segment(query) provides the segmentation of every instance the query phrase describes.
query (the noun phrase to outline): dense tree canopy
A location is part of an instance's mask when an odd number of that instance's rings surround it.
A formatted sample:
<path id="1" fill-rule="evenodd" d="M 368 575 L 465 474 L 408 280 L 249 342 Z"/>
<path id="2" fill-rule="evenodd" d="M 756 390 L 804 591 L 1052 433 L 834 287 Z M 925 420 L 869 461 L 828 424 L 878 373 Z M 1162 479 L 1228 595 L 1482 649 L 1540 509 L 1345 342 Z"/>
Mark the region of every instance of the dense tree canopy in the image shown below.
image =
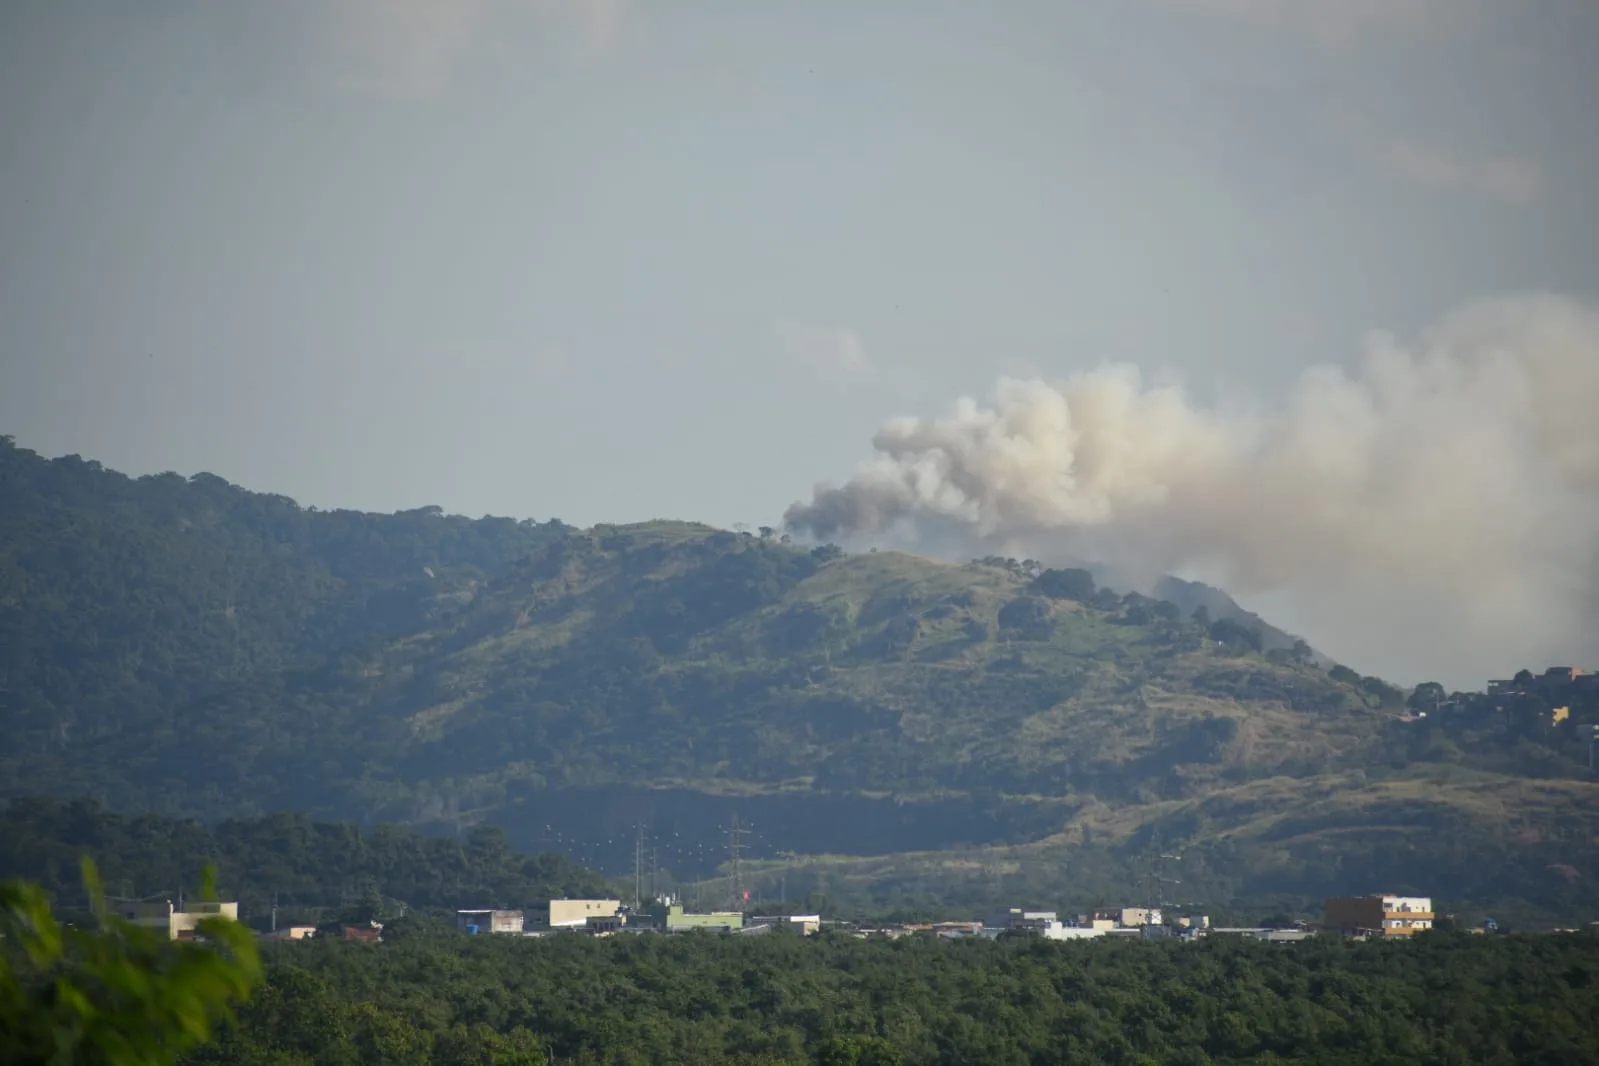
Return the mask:
<path id="1" fill-rule="evenodd" d="M 1285 947 L 1216 937 L 1200 943 L 903 940 L 891 943 L 790 935 L 516 939 L 468 938 L 441 931 L 374 946 L 336 942 L 283 945 L 270 951 L 268 985 L 221 1044 L 193 1060 L 235 1064 L 452 1062 L 469 1046 L 485 1061 L 588 1063 L 820 1063 L 1022 1066 L 1068 1063 L 1476 1064 L 1486 1066 L 1599 1062 L 1599 944 L 1592 936 L 1494 937 L 1430 934 L 1409 943 L 1353 943 L 1323 939 Z"/>
<path id="2" fill-rule="evenodd" d="M 553 897 L 609 895 L 614 891 L 604 879 L 557 854 L 516 854 L 499 831 L 481 827 L 458 837 L 431 837 L 392 826 L 369 827 L 319 822 L 285 813 L 251 820 L 229 820 L 208 828 L 197 821 L 148 816 L 125 818 L 89 802 L 26 799 L 0 806 L 0 877 L 28 878 L 69 903 L 79 903 L 77 869 L 86 854 L 96 861 L 110 893 L 132 898 L 197 889 L 202 871 L 213 864 L 219 872 L 218 891 L 241 903 L 241 917 L 260 924 L 277 901 L 288 918 L 336 914 L 375 898 L 380 910 L 398 908 L 524 907 Z"/>

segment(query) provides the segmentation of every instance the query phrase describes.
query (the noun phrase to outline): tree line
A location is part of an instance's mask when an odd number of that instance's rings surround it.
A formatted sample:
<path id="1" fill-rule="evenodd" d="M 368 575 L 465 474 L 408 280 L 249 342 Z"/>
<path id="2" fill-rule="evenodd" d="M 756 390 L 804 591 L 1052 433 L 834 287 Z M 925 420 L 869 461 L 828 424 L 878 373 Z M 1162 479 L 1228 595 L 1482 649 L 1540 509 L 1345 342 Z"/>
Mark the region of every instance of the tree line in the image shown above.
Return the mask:
<path id="1" fill-rule="evenodd" d="M 276 902 L 285 921 L 392 914 L 404 908 L 525 907 L 547 898 L 610 896 L 614 890 L 605 878 L 556 853 L 521 854 L 511 849 L 501 831 L 483 826 L 456 837 L 435 837 L 390 825 L 366 826 L 316 821 L 297 814 L 277 814 L 255 819 L 230 819 L 209 827 L 195 820 L 148 815 L 125 817 L 91 801 L 26 798 L 0 805 L 0 878 L 23 878 L 39 885 L 66 905 L 81 902 L 80 862 L 92 855 L 108 893 L 125 899 L 197 890 L 203 870 L 213 865 L 219 870 L 218 892 L 241 903 L 241 918 L 263 924 Z"/>
<path id="2" fill-rule="evenodd" d="M 829 935 L 633 937 L 474 938 L 416 921 L 398 924 L 381 946 L 333 942 L 282 945 L 267 951 L 267 983 L 217 1045 L 189 1061 L 245 1065 L 310 1063 L 551 1062 L 580 1064 L 775 1063 L 1027 1066 L 1062 1063 L 1505 1064 L 1599 1062 L 1599 942 L 1591 935 L 1485 937 L 1433 932 L 1402 944 L 1321 939 L 1286 947 L 1214 936 L 1197 944 L 1134 942 L 1056 943 L 1030 939 L 861 941 Z"/>
<path id="3" fill-rule="evenodd" d="M 1104 1063 L 1231 1064 L 1579 1064 L 1599 1061 L 1599 935 L 1487 936 L 1433 930 L 1403 941 L 1356 942 L 1324 936 L 1285 947 L 1216 934 L 1198 943 L 1147 941 L 1050 942 L 1023 935 L 949 941 L 926 935 L 891 941 L 776 931 L 763 935 L 471 937 L 436 919 L 413 915 L 388 923 L 382 944 L 322 939 L 258 947 L 245 929 L 224 918 L 207 919 L 199 942 L 177 942 L 121 921 L 108 906 L 93 863 L 82 864 L 94 917 L 63 926 L 41 887 L 17 880 L 0 884 L 0 1061 L 10 1064 L 305 1066 L 633 1064 L 815 1064 L 821 1066 Z"/>

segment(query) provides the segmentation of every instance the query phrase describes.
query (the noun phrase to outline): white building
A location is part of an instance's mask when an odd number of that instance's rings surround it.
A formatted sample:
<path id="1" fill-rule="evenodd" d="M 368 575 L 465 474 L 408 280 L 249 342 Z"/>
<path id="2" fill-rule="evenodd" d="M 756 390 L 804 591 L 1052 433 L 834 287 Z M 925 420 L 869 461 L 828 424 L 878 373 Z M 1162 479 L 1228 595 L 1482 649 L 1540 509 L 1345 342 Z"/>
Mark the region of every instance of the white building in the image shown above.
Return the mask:
<path id="1" fill-rule="evenodd" d="M 520 910 L 482 909 L 471 909 L 457 911 L 457 927 L 471 934 L 521 934 L 524 930 L 525 914 Z"/>
<path id="2" fill-rule="evenodd" d="M 1030 911 L 1019 908 L 1011 908 L 991 916 L 984 920 L 983 925 L 988 928 L 1001 930 L 1027 928 L 1058 921 L 1057 911 Z"/>
<path id="3" fill-rule="evenodd" d="M 1427 897 L 1406 897 L 1390 894 L 1375 894 L 1370 896 L 1331 898 L 1325 904 L 1325 929 L 1354 935 L 1379 934 L 1387 937 L 1411 935 L 1431 928 L 1434 918 L 1431 899 Z"/>
<path id="4" fill-rule="evenodd" d="M 1047 911 L 1029 911 L 1016 908 L 986 918 L 984 925 L 985 932 L 1004 931 L 1016 931 L 1029 932 L 1049 940 L 1071 940 L 1096 938 L 1106 935 L 1111 925 L 1110 921 L 1096 922 L 1090 925 L 1067 925 L 1059 919 L 1057 912 Z"/>

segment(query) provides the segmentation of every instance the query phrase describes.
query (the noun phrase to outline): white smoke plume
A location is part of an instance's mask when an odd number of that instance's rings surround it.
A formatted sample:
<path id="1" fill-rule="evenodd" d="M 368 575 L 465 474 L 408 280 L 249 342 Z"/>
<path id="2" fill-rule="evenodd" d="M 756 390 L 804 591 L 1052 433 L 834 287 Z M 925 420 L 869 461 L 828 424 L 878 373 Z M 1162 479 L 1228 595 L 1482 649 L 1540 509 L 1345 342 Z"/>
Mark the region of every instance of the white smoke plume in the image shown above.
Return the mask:
<path id="1" fill-rule="evenodd" d="M 1028 553 L 1042 560 L 1092 558 L 1147 579 L 1164 572 L 1214 581 L 1350 666 L 1403 682 L 1434 678 L 1462 687 L 1538 665 L 1599 665 L 1599 312 L 1569 300 L 1542 296 L 1482 302 L 1448 316 L 1406 347 L 1385 334 L 1372 337 L 1355 372 L 1329 366 L 1310 368 L 1280 405 L 1242 415 L 1197 407 L 1179 387 L 1146 387 L 1136 367 L 1107 366 L 1058 382 L 1002 380 L 987 407 L 963 398 L 945 418 L 892 420 L 873 439 L 877 455 L 842 487 L 818 486 L 811 502 L 792 505 L 785 518 L 791 529 L 820 538 L 901 537 L 943 551 Z"/>

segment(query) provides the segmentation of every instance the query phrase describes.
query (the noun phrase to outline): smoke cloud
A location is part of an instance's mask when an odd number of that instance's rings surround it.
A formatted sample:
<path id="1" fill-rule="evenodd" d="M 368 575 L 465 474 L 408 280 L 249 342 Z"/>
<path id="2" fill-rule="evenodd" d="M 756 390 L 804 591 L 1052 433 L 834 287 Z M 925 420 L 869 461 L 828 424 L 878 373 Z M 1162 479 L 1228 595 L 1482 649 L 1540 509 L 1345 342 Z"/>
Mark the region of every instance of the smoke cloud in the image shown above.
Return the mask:
<path id="1" fill-rule="evenodd" d="M 790 529 L 822 539 L 891 539 L 939 552 L 1028 554 L 1043 561 L 1097 559 L 1141 585 L 1166 572 L 1213 581 L 1350 666 L 1403 682 L 1429 678 L 1472 688 L 1522 666 L 1599 664 L 1599 312 L 1569 300 L 1540 296 L 1482 302 L 1451 314 L 1407 346 L 1381 333 L 1370 338 L 1357 368 L 1311 367 L 1281 402 L 1266 408 L 1208 409 L 1194 404 L 1179 386 L 1148 386 L 1134 367 L 1110 365 L 1058 382 L 1002 380 L 986 406 L 963 398 L 945 418 L 903 418 L 885 424 L 872 440 L 876 454 L 842 487 L 821 486 L 785 514 Z"/>

